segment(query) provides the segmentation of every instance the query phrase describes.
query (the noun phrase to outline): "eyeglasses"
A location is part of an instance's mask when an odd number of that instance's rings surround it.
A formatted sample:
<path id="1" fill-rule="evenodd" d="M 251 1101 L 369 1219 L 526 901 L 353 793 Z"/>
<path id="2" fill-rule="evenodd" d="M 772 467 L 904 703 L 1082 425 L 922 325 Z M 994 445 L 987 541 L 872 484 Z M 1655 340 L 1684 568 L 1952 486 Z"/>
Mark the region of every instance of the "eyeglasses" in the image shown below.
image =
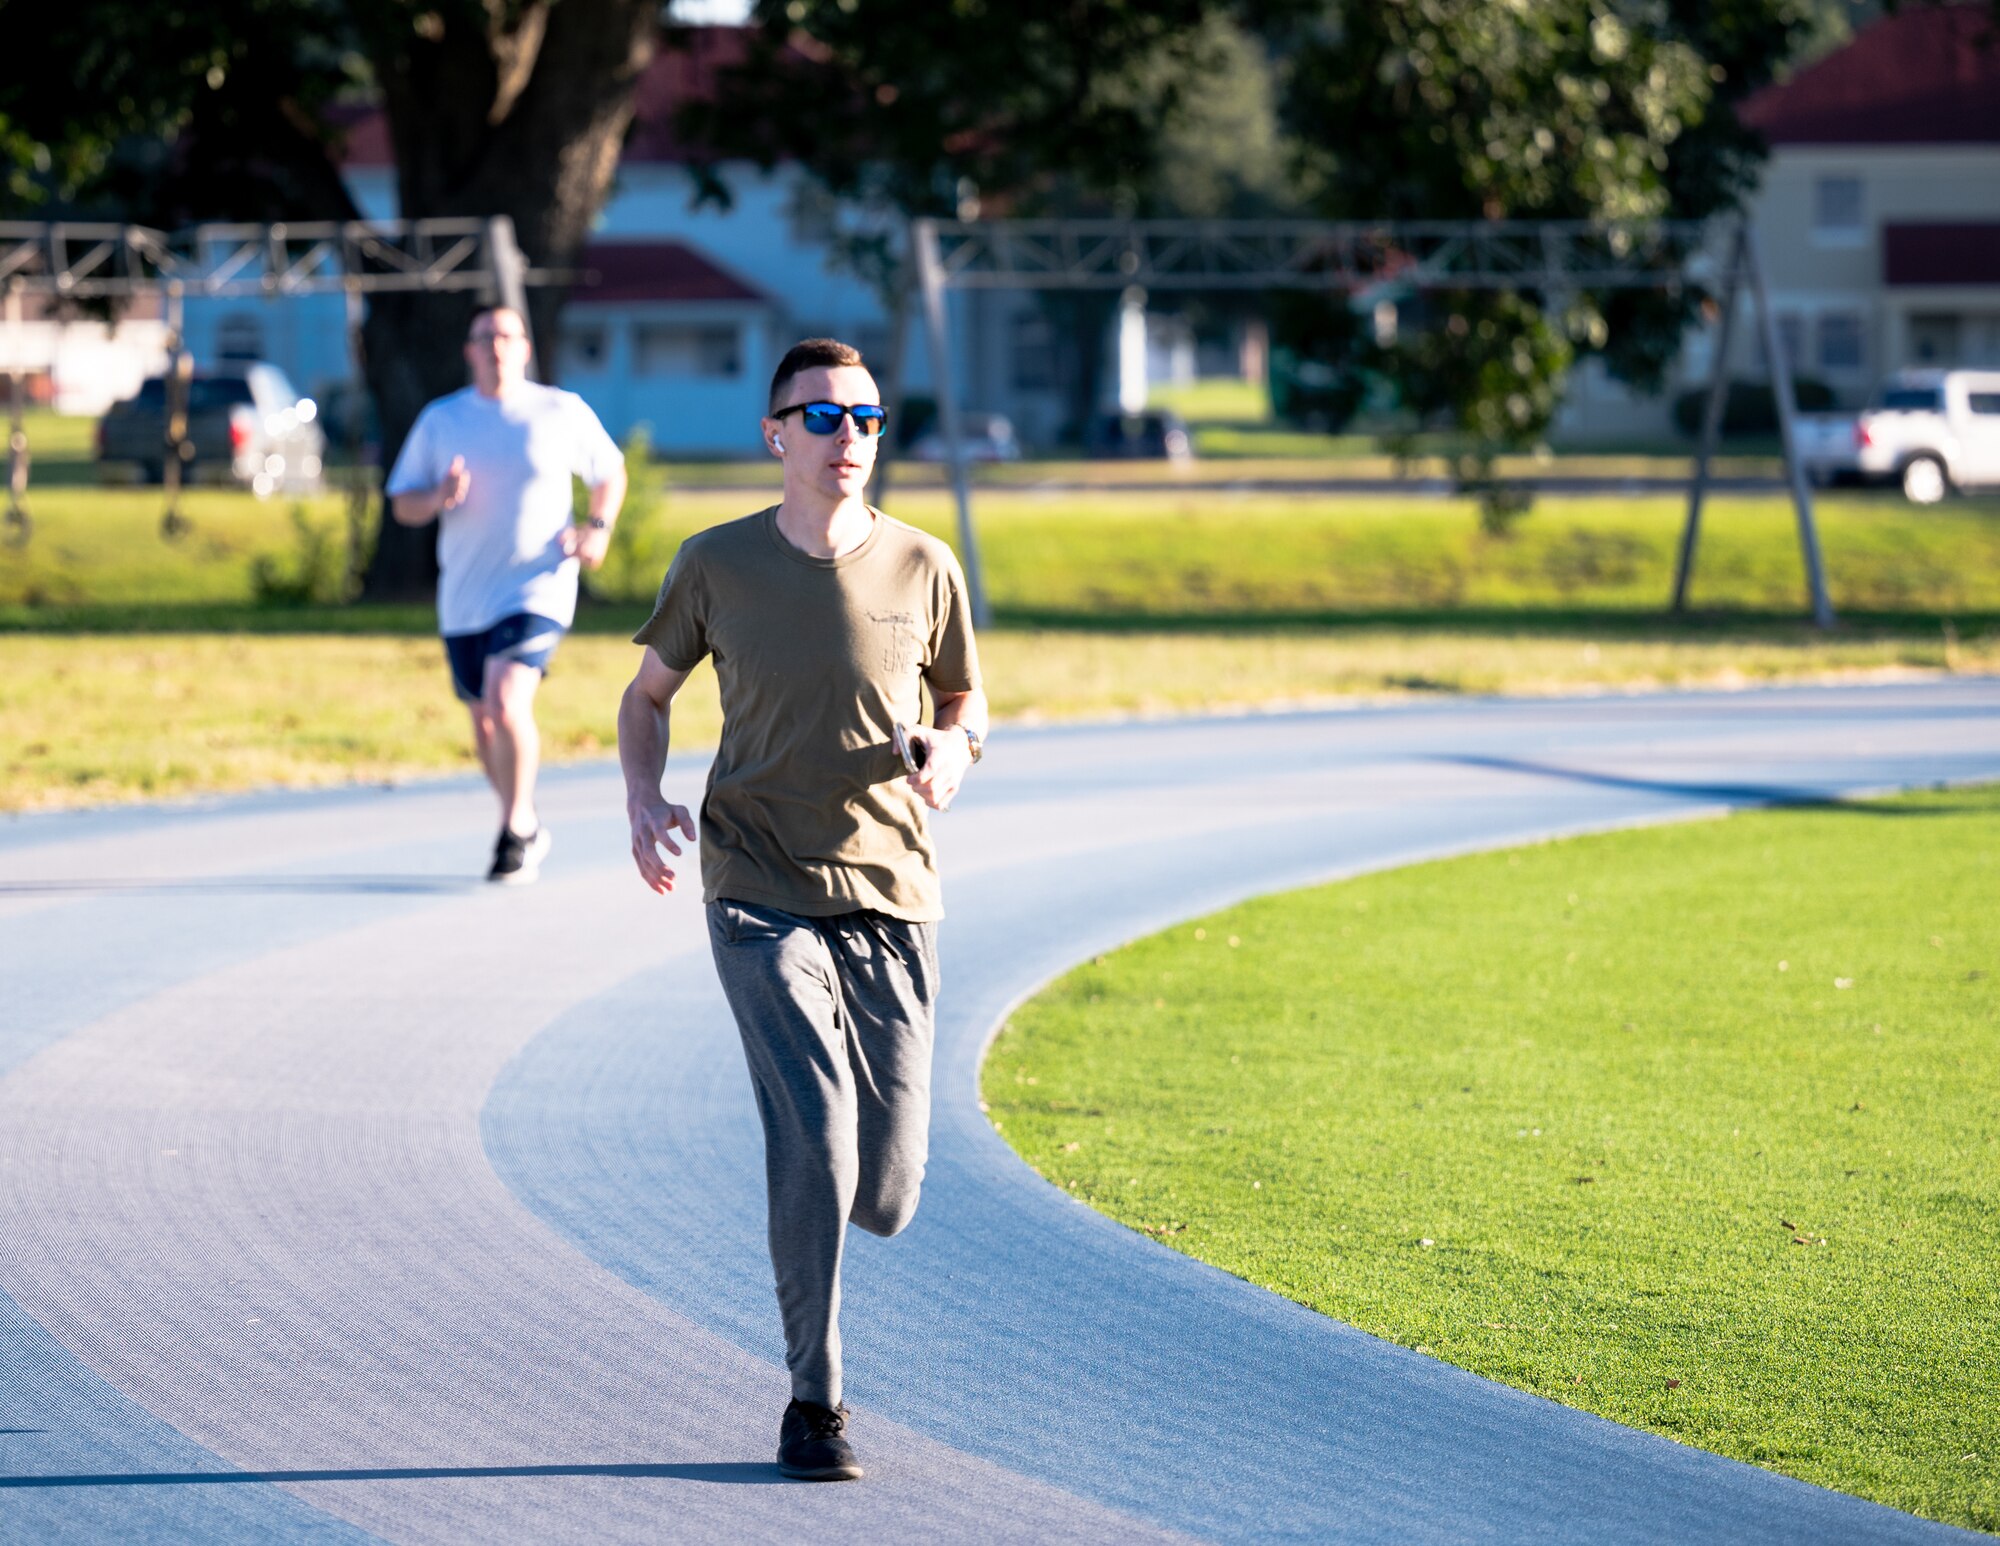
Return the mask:
<path id="1" fill-rule="evenodd" d="M 790 405 L 772 414 L 773 419 L 781 419 L 794 412 L 801 412 L 803 424 L 807 431 L 817 436 L 827 436 L 838 432 L 843 419 L 851 417 L 857 434 L 862 438 L 874 438 L 882 433 L 886 425 L 886 410 L 878 405 L 846 405 L 830 402 L 812 402 Z"/>

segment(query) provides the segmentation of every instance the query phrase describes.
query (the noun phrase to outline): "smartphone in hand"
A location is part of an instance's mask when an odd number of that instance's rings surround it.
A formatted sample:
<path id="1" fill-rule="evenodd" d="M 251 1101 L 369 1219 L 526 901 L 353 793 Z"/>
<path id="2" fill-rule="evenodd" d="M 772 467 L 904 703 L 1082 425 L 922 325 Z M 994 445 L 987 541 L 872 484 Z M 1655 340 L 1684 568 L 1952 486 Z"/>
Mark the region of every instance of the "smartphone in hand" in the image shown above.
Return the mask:
<path id="1" fill-rule="evenodd" d="M 922 741 L 912 741 L 905 726 L 898 721 L 893 728 L 894 745 L 908 772 L 913 775 L 921 771 L 927 755 L 927 747 Z"/>

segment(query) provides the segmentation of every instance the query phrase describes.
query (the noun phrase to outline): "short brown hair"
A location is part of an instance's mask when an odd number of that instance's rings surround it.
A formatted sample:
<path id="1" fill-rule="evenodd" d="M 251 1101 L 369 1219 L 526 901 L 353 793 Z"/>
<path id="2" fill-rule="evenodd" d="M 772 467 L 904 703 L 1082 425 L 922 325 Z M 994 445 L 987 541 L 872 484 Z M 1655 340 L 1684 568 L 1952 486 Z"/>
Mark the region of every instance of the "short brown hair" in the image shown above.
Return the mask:
<path id="1" fill-rule="evenodd" d="M 803 372 L 817 368 L 852 367 L 865 366 L 861 352 L 849 344 L 830 338 L 811 338 L 795 343 L 779 362 L 771 383 L 768 411 L 774 414 L 785 405 L 785 395 L 794 379 Z"/>
<path id="2" fill-rule="evenodd" d="M 479 306 L 473 313 L 467 324 L 467 338 L 470 342 L 473 330 L 481 320 L 503 313 L 514 316 L 521 322 L 525 334 L 528 328 L 527 320 L 524 314 L 510 305 L 502 303 Z"/>

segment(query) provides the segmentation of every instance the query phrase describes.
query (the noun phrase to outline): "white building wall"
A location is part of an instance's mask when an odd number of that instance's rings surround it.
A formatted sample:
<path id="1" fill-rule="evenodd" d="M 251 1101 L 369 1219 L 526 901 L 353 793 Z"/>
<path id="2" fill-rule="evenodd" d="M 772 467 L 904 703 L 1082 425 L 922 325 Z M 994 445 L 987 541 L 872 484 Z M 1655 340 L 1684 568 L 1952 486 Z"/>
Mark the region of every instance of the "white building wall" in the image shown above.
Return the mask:
<path id="1" fill-rule="evenodd" d="M 0 326 L 0 369 L 15 368 L 26 374 L 48 375 L 53 393 L 53 408 L 59 413 L 98 416 L 116 402 L 133 396 L 148 376 L 163 373 L 167 358 L 167 329 L 163 320 L 127 319 L 114 325 L 96 321 L 39 320 Z"/>
<path id="2" fill-rule="evenodd" d="M 765 394 L 778 352 L 768 307 L 730 302 L 704 306 L 636 302 L 574 304 L 566 308 L 563 325 L 565 342 L 587 329 L 602 330 L 605 354 L 594 366 L 582 362 L 575 350 L 560 343 L 562 384 L 589 402 L 612 435 L 622 443 L 641 427 L 656 453 L 679 456 L 754 456 L 761 452 L 760 419 L 766 405 Z M 639 357 L 639 331 L 649 325 L 729 327 L 738 335 L 737 368 L 733 374 L 701 376 L 648 373 Z"/>
<path id="3" fill-rule="evenodd" d="M 2000 146 L 1778 146 L 1749 209 L 1761 249 L 1770 298 L 1796 374 L 1826 383 L 1842 408 L 1859 407 L 1886 372 L 1919 363 L 1981 364 L 1989 335 L 2000 351 L 2000 286 L 1965 290 L 1885 285 L 1882 229 L 1887 224 L 1973 222 L 2000 219 Z M 1675 394 L 1707 381 L 1713 355 L 1713 330 L 1690 333 L 1667 390 L 1655 397 L 1640 396 L 1610 379 L 1594 363 L 1575 373 L 1555 431 L 1566 441 L 1675 438 L 1670 412 Z M 1752 380 L 1766 376 L 1763 349 L 1747 289 L 1739 298 L 1730 362 L 1730 375 Z M 1918 350 L 1922 319 L 1941 315 L 1966 317 L 1957 358 L 1925 360 Z M 1858 224 L 1829 227 L 1823 220 L 1821 183 L 1828 179 L 1850 179 L 1859 184 Z M 1860 324 L 1861 358 L 1852 364 L 1826 352 L 1829 319 L 1851 318 Z"/>
<path id="4" fill-rule="evenodd" d="M 2000 217 L 2000 146 L 1872 147 L 1780 147 L 1774 154 L 1754 206 L 1776 314 L 1793 318 L 1806 343 L 1796 368 L 1828 382 L 1847 401 L 1858 402 L 1884 372 L 1917 363 L 1974 363 L 1968 359 L 1919 361 L 1911 334 L 1912 316 L 2000 313 L 2000 286 L 1960 291 L 1923 286 L 1890 287 L 1884 283 L 1883 227 L 1890 224 L 1990 221 Z M 1820 320 L 1833 313 L 1860 317 L 1865 358 L 1859 367 L 1845 369 L 1821 359 L 1817 347 Z M 1860 189 L 1859 229 L 1827 229 L 1820 220 L 1821 185 L 1828 180 L 1852 180 Z M 1740 367 L 1761 361 L 1761 350 L 1737 352 Z"/>

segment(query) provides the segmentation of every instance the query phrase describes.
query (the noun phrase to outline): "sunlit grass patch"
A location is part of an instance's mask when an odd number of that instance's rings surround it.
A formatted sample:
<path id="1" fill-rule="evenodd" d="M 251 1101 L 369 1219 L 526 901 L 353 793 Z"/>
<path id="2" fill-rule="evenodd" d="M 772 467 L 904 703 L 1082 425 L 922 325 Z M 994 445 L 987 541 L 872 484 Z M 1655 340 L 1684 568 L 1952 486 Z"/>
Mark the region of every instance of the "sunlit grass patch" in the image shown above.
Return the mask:
<path id="1" fill-rule="evenodd" d="M 1947 1521 L 2000 1528 L 2000 1112 L 2000 788 L 1839 807 L 1759 813 L 1436 863 L 1255 902 L 1139 942 L 1077 969 L 1018 1012 L 987 1060 L 983 1093 L 1004 1136 L 1048 1178 L 1136 1229 L 1333 1316 L 1484 1375 L 1687 1442 Z"/>

